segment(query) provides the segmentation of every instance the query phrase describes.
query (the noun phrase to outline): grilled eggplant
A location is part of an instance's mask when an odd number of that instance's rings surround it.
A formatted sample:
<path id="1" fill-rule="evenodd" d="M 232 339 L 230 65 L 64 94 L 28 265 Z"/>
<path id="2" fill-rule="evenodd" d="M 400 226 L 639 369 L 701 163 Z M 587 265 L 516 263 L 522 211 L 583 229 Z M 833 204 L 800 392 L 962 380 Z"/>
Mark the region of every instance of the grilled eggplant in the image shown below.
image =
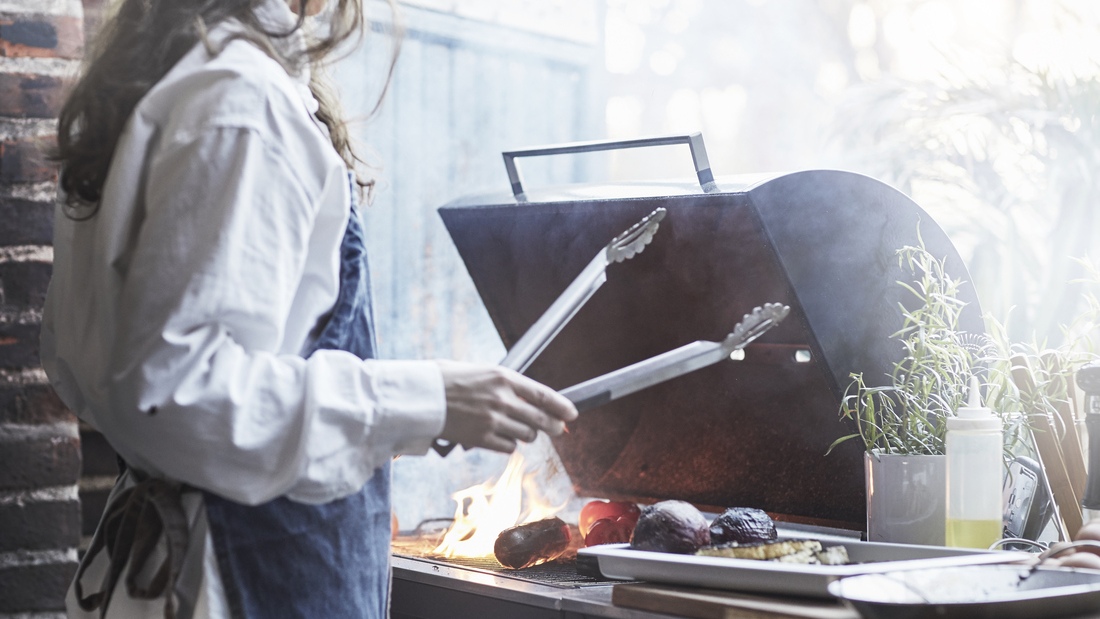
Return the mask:
<path id="1" fill-rule="evenodd" d="M 726 510 L 714 519 L 710 526 L 711 544 L 718 545 L 731 543 L 746 544 L 775 540 L 778 536 L 774 522 L 768 514 L 760 509 L 741 507 L 734 507 Z"/>
<path id="2" fill-rule="evenodd" d="M 496 558 L 503 566 L 515 569 L 520 569 L 551 561 L 561 556 L 569 549 L 572 536 L 568 525 L 559 518 L 552 518 L 508 528 L 499 534 L 494 545 L 494 553 Z"/>
<path id="3" fill-rule="evenodd" d="M 657 503 L 643 508 L 634 530 L 631 547 L 636 549 L 684 554 L 690 554 L 710 543 L 710 533 L 707 521 L 695 507 L 687 502 L 671 500 Z"/>

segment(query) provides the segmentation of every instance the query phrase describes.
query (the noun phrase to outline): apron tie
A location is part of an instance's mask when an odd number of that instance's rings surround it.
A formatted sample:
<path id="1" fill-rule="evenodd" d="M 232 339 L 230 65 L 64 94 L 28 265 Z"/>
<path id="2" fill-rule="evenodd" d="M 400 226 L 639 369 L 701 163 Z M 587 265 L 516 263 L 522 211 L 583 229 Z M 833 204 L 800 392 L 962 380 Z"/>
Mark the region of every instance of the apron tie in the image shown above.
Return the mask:
<path id="1" fill-rule="evenodd" d="M 164 619 L 176 619 L 176 610 L 172 595 L 188 549 L 188 522 L 181 503 L 183 484 L 162 479 L 147 478 L 124 490 L 110 504 L 85 556 L 78 569 L 75 581 L 75 593 L 80 607 L 86 611 L 100 610 L 100 616 L 105 617 L 113 593 L 125 567 L 129 563 L 125 579 L 128 595 L 133 598 L 150 600 L 165 597 Z M 99 591 L 85 595 L 82 580 L 85 570 L 101 552 L 106 552 L 109 567 Z M 150 579 L 139 578 L 153 554 L 158 542 L 163 537 L 167 555 Z"/>

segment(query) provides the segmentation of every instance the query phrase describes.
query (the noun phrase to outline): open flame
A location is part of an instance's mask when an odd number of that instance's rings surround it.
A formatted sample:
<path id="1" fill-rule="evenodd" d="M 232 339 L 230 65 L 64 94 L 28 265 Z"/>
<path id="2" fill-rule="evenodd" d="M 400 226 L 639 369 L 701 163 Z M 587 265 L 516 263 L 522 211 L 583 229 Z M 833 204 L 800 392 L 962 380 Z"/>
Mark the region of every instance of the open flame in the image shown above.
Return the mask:
<path id="1" fill-rule="evenodd" d="M 504 472 L 495 482 L 491 480 L 457 492 L 452 495 L 457 504 L 454 522 L 432 554 L 449 558 L 463 557 L 473 558 L 493 555 L 495 542 L 499 534 L 507 528 L 552 517 L 562 510 L 566 505 L 552 506 L 545 501 L 535 480 L 536 473 L 524 474 L 525 458 L 517 450 L 510 458 Z"/>

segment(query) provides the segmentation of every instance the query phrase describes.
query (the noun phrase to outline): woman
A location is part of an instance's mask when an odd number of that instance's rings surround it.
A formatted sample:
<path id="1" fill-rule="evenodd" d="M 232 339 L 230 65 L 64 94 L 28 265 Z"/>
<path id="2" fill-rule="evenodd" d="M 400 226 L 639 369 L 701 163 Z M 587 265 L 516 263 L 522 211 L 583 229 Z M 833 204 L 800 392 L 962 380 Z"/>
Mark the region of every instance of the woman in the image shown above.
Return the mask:
<path id="1" fill-rule="evenodd" d="M 361 0 L 332 0 L 326 39 L 311 44 L 301 30 L 306 16 L 322 10 L 323 0 L 139 0 L 124 0 L 62 112 L 58 131 L 62 194 L 56 220 L 54 273 L 44 313 L 42 363 L 61 398 L 84 420 L 102 431 L 126 465 L 68 599 L 72 615 L 383 617 L 388 612 L 389 462 L 397 454 L 423 454 L 436 439 L 505 452 L 545 431 L 556 436 L 577 413 L 564 397 L 520 375 L 494 367 L 434 361 L 375 361 L 362 233 L 354 201 L 361 187 L 348 179 L 355 160 L 337 113 L 311 75 L 310 66 L 361 28 Z"/>

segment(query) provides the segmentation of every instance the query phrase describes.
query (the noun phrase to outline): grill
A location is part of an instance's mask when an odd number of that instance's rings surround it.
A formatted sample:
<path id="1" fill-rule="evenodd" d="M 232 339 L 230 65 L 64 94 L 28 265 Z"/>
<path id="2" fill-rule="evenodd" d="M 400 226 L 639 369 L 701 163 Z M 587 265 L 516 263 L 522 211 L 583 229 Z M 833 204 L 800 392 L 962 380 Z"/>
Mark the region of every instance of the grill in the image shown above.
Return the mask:
<path id="1" fill-rule="evenodd" d="M 912 278 L 897 262 L 896 250 L 922 241 L 954 277 L 968 282 L 967 270 L 947 236 L 919 206 L 895 189 L 860 174 L 825 170 L 713 179 L 700 135 L 647 140 L 576 144 L 505 153 L 512 194 L 464 197 L 438 211 L 505 345 L 510 348 L 610 239 L 659 207 L 668 211 L 657 235 L 641 255 L 607 268 L 607 280 L 525 372 L 559 390 L 701 339 L 719 342 L 744 313 L 769 301 L 790 305 L 789 317 L 747 347 L 741 360 L 724 361 L 586 411 L 554 445 L 579 495 L 648 502 L 681 498 L 713 512 L 734 505 L 762 508 L 785 522 L 860 532 L 865 522 L 862 446 L 851 440 L 824 457 L 832 441 L 856 429 L 837 420 L 837 411 L 851 372 L 863 372 L 869 383 L 882 382 L 903 351 L 890 338 L 901 323 L 900 306 L 909 302 L 896 282 Z M 434 615 L 421 606 L 406 615 L 403 595 L 424 596 L 424 585 L 469 595 L 480 617 L 491 600 L 548 605 L 558 618 L 576 603 L 584 606 L 584 616 L 636 616 L 610 606 L 609 587 L 598 582 L 537 583 L 481 565 L 432 564 L 395 559 L 395 616 L 458 616 L 441 609 Z M 683 143 L 691 148 L 698 181 L 573 186 L 547 189 L 524 187 L 515 160 L 523 157 Z M 981 311 L 972 286 L 964 283 L 959 297 L 967 303 L 960 328 L 982 332 Z M 489 577 L 491 582 L 467 579 L 469 574 Z"/>
<path id="2" fill-rule="evenodd" d="M 550 586 L 564 589 L 609 584 L 617 582 L 598 575 L 581 574 L 575 561 L 547 563 L 520 570 L 503 567 L 492 557 L 472 558 L 460 558 L 422 557 L 398 555 L 408 559 L 437 565 L 456 566 L 505 578 L 513 579 L 527 583 Z"/>

